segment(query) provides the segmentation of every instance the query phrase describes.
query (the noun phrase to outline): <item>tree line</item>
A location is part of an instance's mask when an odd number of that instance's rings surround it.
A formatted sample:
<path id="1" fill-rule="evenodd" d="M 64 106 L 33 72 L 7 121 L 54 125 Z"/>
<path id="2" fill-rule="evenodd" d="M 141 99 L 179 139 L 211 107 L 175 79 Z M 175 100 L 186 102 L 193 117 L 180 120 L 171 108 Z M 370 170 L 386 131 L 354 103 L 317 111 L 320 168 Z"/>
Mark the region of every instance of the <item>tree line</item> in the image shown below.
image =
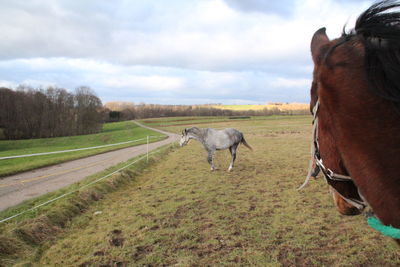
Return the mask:
<path id="1" fill-rule="evenodd" d="M 108 121 L 116 121 L 138 119 L 164 117 L 197 116 L 259 116 L 282 115 L 302 115 L 309 114 L 308 109 L 290 110 L 282 110 L 276 107 L 272 108 L 266 108 L 259 110 L 239 110 L 221 109 L 206 105 L 190 106 L 192 105 L 173 105 L 141 104 L 137 104 L 126 102 L 116 102 L 112 103 L 107 103 L 106 106 L 108 114 L 109 114 Z"/>
<path id="2" fill-rule="evenodd" d="M 71 93 L 64 89 L 50 86 L 45 89 L 41 88 L 34 88 L 27 86 L 20 86 L 14 90 L 7 88 L 0 88 L 0 126 L 3 130 L 3 135 L 8 139 L 17 139 L 40 138 L 65 136 L 97 133 L 102 129 L 103 115 L 103 109 L 102 102 L 91 88 L 83 86 L 76 88 L 75 92 Z"/>
<path id="3" fill-rule="evenodd" d="M 25 85 L 21 85 L 14 90 L 4 87 L 0 88 L 0 130 L 5 139 L 22 139 L 55 137 L 88 134 L 96 133 L 101 131 L 103 122 L 111 122 L 138 119 L 165 117 L 196 116 L 257 116 L 309 114 L 308 109 L 290 110 L 283 110 L 276 107 L 259 110 L 234 110 L 218 108 L 212 105 L 165 105 L 125 102 L 111 102 L 103 106 L 101 101 L 90 87 L 80 86 L 72 93 L 62 88 L 52 86 L 45 88 L 34 88 Z"/>

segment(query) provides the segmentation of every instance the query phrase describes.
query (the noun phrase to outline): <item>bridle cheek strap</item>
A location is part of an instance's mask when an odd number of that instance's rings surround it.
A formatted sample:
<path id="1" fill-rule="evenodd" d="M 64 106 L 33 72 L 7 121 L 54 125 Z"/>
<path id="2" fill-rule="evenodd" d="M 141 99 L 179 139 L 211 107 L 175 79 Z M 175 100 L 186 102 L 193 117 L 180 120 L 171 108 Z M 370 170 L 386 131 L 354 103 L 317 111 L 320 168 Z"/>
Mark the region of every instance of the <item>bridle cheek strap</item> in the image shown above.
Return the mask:
<path id="1" fill-rule="evenodd" d="M 313 121 L 311 147 L 311 157 L 309 165 L 309 169 L 308 174 L 305 181 L 298 189 L 299 190 L 303 189 L 309 182 L 313 169 L 313 163 L 315 162 L 317 166 L 321 169 L 327 182 L 332 190 L 342 197 L 345 201 L 365 214 L 367 218 L 368 225 L 378 231 L 382 234 L 389 237 L 400 240 L 400 228 L 396 228 L 389 225 L 389 226 L 382 224 L 379 219 L 374 216 L 371 208 L 368 203 L 360 192 L 358 188 L 357 189 L 361 200 L 346 197 L 336 189 L 330 184 L 332 181 L 341 182 L 347 182 L 352 181 L 350 176 L 335 173 L 324 165 L 321 157 L 319 152 L 318 133 L 318 117 L 319 101 L 318 99 L 313 109 Z M 365 211 L 367 207 L 369 210 Z"/>
<path id="2" fill-rule="evenodd" d="M 309 164 L 308 173 L 304 182 L 297 190 L 301 190 L 309 183 L 313 169 L 313 164 L 315 160 L 315 153 L 317 149 L 316 147 L 318 146 L 317 140 L 318 122 L 318 118 L 317 114 L 319 106 L 319 99 L 314 106 L 313 109 L 313 120 L 312 125 L 313 125 L 312 129 L 311 142 L 311 150 L 310 148 L 311 158 Z"/>
<path id="3" fill-rule="evenodd" d="M 361 200 L 346 197 L 335 189 L 331 184 L 329 183 L 333 181 L 338 182 L 348 182 L 352 181 L 351 177 L 347 175 L 338 174 L 334 172 L 323 164 L 323 161 L 320 155 L 318 139 L 318 112 L 320 103 L 318 99 L 313 108 L 313 122 L 311 142 L 311 157 L 309 165 L 309 169 L 308 174 L 305 181 L 298 189 L 299 190 L 303 189 L 309 182 L 313 168 L 313 163 L 315 163 L 321 170 L 327 182 L 335 192 L 336 192 L 347 202 L 361 211 L 363 211 L 367 205 L 360 193 L 358 194 L 361 196 Z"/>

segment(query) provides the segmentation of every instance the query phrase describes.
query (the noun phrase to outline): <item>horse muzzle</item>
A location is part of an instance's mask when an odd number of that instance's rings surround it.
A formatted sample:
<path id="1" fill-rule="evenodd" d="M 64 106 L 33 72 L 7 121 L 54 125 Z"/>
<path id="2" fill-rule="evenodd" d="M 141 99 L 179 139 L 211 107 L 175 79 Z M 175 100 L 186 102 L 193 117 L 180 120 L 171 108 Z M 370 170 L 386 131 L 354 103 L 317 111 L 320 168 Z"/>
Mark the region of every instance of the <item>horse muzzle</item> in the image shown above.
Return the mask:
<path id="1" fill-rule="evenodd" d="M 185 141 L 180 141 L 180 143 L 179 143 L 182 148 L 184 146 L 187 145 L 188 141 L 187 141 L 183 140 Z"/>

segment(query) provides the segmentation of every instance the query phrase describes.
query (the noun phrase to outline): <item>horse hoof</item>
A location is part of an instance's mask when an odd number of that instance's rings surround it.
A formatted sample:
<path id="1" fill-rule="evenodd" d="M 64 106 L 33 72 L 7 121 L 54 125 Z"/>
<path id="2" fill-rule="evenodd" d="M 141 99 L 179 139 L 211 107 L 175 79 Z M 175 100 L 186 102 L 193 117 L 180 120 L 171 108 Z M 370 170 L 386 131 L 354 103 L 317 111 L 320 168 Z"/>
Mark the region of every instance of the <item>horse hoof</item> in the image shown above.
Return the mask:
<path id="1" fill-rule="evenodd" d="M 230 168 L 226 171 L 231 172 L 232 170 L 232 168 Z"/>

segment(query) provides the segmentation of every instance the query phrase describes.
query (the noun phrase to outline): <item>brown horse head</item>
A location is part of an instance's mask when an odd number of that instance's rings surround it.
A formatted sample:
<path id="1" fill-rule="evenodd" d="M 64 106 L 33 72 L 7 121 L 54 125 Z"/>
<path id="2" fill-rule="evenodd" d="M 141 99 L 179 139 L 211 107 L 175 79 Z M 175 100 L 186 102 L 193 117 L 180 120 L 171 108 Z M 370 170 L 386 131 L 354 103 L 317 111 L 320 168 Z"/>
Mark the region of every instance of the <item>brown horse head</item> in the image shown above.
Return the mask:
<path id="1" fill-rule="evenodd" d="M 317 31 L 312 38 L 311 51 L 314 64 L 313 80 L 311 90 L 311 109 L 319 100 L 318 121 L 318 139 L 320 154 L 325 166 L 337 173 L 352 176 L 352 182 L 329 182 L 332 189 L 336 205 L 340 213 L 348 215 L 359 214 L 358 210 L 341 197 L 359 199 L 364 198 L 383 224 L 400 228 L 400 177 L 398 169 L 400 165 L 400 59 L 400 13 L 392 9 L 400 7 L 400 3 L 390 0 L 386 0 L 373 5 L 358 18 L 355 28 L 349 33 L 344 33 L 339 39 L 329 40 L 324 28 Z"/>
<path id="2" fill-rule="evenodd" d="M 320 149 L 320 153 L 325 165 L 329 167 L 333 172 L 348 175 L 348 173 L 344 165 L 336 145 L 332 132 L 327 129 L 327 125 L 331 124 L 332 117 L 324 110 L 320 110 L 318 115 L 319 119 L 318 140 Z M 313 109 L 320 98 L 318 94 L 322 89 L 318 89 L 321 85 L 319 79 L 321 65 L 325 64 L 325 57 L 330 49 L 338 42 L 338 40 L 330 41 L 325 32 L 325 28 L 320 28 L 314 35 L 311 42 L 312 57 L 314 62 L 314 67 L 313 80 L 311 90 L 310 111 L 312 112 Z M 356 187 L 352 182 L 335 182 L 331 181 L 330 189 L 337 209 L 342 215 L 356 215 L 361 213 L 361 211 L 343 199 L 339 192 L 349 198 L 355 198 L 361 200 Z"/>

